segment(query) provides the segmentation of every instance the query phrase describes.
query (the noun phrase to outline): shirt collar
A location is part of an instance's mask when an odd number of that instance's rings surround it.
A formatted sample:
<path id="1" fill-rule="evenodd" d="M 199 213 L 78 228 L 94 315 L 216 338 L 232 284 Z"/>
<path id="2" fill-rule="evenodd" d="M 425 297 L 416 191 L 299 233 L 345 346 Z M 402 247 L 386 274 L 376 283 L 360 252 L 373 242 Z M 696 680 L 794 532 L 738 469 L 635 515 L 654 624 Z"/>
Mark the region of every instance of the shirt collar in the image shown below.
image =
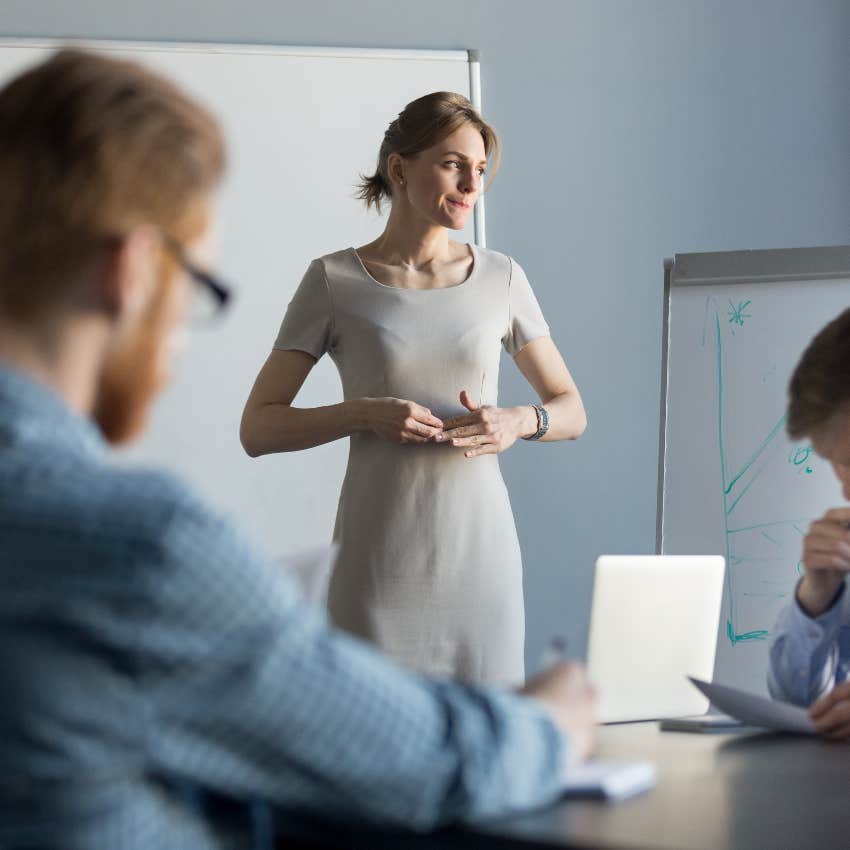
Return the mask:
<path id="1" fill-rule="evenodd" d="M 88 418 L 73 411 L 56 391 L 27 374 L 0 361 L 0 430 L 10 431 L 23 439 L 49 443 L 53 446 L 61 445 L 80 453 L 102 455 L 106 452 L 106 442 L 96 425 Z"/>

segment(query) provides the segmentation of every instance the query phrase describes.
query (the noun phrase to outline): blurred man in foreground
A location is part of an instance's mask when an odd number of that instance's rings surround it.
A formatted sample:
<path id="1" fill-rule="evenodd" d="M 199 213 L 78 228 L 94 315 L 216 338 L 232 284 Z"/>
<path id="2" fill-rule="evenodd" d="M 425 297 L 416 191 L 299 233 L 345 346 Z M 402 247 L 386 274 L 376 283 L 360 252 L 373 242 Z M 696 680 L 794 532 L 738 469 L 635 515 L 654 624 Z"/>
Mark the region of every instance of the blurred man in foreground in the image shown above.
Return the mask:
<path id="1" fill-rule="evenodd" d="M 107 445 L 129 441 L 144 430 L 150 404 L 164 382 L 192 299 L 224 304 L 228 293 L 209 271 L 214 193 L 225 167 L 225 149 L 216 120 L 170 83 L 135 65 L 79 51 L 63 51 L 0 90 L 0 647 L 0 843 L 2 847 L 120 848 L 245 846 L 257 799 L 285 810 L 370 820 L 418 829 L 535 806 L 556 798 L 569 763 L 582 759 L 591 747 L 594 699 L 580 667 L 560 664 L 517 694 L 422 678 L 394 666 L 369 648 L 331 630 L 321 615 L 302 604 L 290 580 L 255 551 L 230 524 L 168 474 L 111 466 Z M 228 812 L 247 812 L 222 824 L 202 802 L 206 793 L 229 799 Z"/>

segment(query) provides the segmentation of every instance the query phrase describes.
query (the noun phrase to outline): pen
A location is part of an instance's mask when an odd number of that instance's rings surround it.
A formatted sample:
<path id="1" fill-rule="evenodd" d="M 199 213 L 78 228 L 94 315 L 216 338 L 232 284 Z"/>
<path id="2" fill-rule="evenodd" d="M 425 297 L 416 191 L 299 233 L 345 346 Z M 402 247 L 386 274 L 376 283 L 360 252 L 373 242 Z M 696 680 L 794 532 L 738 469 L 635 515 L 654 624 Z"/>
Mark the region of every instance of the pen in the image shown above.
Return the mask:
<path id="1" fill-rule="evenodd" d="M 562 636 L 556 636 L 551 639 L 541 655 L 537 669 L 545 669 L 568 659 L 567 650 L 568 646 L 568 642 L 566 638 Z"/>

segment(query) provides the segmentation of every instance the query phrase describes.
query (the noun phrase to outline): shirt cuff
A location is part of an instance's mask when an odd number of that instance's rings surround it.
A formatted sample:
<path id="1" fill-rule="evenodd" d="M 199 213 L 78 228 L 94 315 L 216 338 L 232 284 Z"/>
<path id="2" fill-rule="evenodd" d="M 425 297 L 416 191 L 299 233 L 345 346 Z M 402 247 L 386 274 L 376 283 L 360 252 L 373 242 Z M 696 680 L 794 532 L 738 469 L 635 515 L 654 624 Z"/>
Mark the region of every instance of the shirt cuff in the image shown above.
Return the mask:
<path id="1" fill-rule="evenodd" d="M 846 588 L 846 583 L 842 583 L 829 609 L 815 618 L 810 617 L 802 608 L 797 597 L 798 582 L 793 594 L 793 602 L 789 610 L 790 625 L 795 633 L 804 638 L 804 642 L 813 647 L 821 644 L 837 634 L 843 623 L 842 611 Z"/>

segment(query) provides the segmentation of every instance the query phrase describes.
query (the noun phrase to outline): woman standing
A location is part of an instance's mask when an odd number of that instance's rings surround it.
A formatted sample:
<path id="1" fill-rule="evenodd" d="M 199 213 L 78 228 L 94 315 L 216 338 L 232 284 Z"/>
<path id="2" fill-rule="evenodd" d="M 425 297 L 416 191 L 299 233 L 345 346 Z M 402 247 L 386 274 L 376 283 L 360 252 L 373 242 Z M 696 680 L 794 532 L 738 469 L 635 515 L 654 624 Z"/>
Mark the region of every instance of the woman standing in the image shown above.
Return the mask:
<path id="1" fill-rule="evenodd" d="M 259 373 L 243 413 L 241 440 L 250 456 L 303 449 L 350 436 L 349 463 L 341 493 L 334 536 L 341 548 L 329 588 L 328 611 L 337 626 L 375 643 L 399 661 L 420 670 L 484 683 L 519 684 L 523 678 L 524 615 L 520 551 L 510 505 L 497 457 L 518 439 L 572 440 L 583 432 L 586 420 L 581 399 L 520 266 L 506 255 L 450 240 L 449 231 L 463 229 L 480 193 L 488 158 L 498 162 L 499 145 L 496 133 L 462 95 L 439 92 L 412 101 L 386 131 L 375 174 L 363 180 L 360 197 L 369 205 L 389 201 L 392 207 L 384 232 L 369 245 L 342 250 L 313 261 L 287 309 L 274 349 Z M 345 401 L 325 408 L 299 409 L 291 405 L 315 362 L 328 351 L 340 371 Z M 540 398 L 541 403 L 509 408 L 497 407 L 498 368 L 503 345 Z"/>

